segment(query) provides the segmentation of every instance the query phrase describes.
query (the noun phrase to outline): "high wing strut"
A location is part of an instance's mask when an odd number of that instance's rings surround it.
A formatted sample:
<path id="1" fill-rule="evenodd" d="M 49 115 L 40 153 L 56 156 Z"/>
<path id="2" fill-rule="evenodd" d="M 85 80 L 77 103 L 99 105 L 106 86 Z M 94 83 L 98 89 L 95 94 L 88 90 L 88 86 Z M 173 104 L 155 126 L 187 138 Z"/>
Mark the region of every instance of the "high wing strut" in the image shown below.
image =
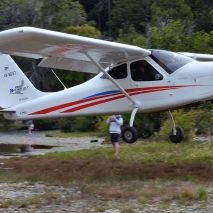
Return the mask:
<path id="1" fill-rule="evenodd" d="M 119 83 L 112 78 L 99 63 L 92 58 L 88 53 L 85 53 L 90 60 L 99 68 L 100 68 L 103 73 L 107 76 L 109 80 L 111 80 L 112 83 L 125 95 L 129 100 L 131 102 L 134 109 L 137 108 L 138 110 L 138 105 L 134 99 L 121 87 Z"/>
<path id="2" fill-rule="evenodd" d="M 56 78 L 61 84 L 64 88 L 64 89 L 68 89 L 67 88 L 58 76 L 54 71 L 52 68 L 51 71 L 54 75 Z"/>

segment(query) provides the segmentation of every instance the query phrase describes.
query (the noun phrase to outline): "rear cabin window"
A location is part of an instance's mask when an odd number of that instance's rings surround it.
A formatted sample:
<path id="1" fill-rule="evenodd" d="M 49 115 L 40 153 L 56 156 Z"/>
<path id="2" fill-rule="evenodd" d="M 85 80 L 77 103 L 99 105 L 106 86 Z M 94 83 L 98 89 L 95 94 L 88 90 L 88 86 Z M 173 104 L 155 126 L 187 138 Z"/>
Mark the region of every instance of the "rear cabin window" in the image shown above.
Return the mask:
<path id="1" fill-rule="evenodd" d="M 130 66 L 131 76 L 134 81 L 151 81 L 162 80 L 163 78 L 163 76 L 154 68 L 146 61 L 144 60 L 139 60 L 141 61 L 132 62 Z"/>
<path id="2" fill-rule="evenodd" d="M 124 64 L 120 65 L 116 67 L 115 67 L 108 71 L 108 74 L 114 79 L 123 79 L 127 77 L 127 64 Z M 101 78 L 107 78 L 107 77 L 104 73 Z"/>

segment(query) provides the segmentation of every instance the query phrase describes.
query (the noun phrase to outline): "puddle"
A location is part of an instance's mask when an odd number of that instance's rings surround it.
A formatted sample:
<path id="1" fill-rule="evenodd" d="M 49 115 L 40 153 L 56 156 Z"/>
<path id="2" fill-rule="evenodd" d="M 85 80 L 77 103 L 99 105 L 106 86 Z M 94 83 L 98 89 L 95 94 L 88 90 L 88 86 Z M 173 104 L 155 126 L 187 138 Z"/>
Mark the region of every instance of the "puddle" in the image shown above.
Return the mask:
<path id="1" fill-rule="evenodd" d="M 54 146 L 42 145 L 34 145 L 18 144 L 0 144 L 0 155 L 9 155 L 17 153 L 21 153 L 30 152 L 30 151 L 39 149 L 40 150 L 45 149 L 43 150 L 54 148 Z"/>

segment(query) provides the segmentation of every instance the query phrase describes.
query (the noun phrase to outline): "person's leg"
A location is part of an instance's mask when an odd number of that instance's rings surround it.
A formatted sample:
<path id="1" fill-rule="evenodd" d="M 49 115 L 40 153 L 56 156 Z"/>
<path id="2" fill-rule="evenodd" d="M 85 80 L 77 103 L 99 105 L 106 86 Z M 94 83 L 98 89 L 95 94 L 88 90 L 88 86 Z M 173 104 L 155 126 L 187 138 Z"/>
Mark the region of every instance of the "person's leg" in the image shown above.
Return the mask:
<path id="1" fill-rule="evenodd" d="M 113 133 L 111 133 L 110 136 L 111 137 L 111 141 L 113 152 L 115 152 L 115 147 L 114 142 L 115 138 Z"/>
<path id="2" fill-rule="evenodd" d="M 116 133 L 112 133 L 111 135 L 111 139 L 113 151 L 115 156 L 118 157 L 119 152 L 120 148 L 119 140 L 120 136 L 120 134 Z"/>
<path id="3" fill-rule="evenodd" d="M 115 142 L 114 145 L 114 153 L 116 157 L 118 157 L 120 149 L 120 145 L 119 142 Z"/>

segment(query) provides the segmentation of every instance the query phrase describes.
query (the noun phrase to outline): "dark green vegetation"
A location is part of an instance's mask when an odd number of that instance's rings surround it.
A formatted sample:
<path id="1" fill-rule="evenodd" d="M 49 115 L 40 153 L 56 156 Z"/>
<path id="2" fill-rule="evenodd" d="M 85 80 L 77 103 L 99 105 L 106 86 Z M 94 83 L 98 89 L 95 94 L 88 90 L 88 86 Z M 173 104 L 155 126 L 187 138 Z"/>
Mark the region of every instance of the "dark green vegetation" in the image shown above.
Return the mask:
<path id="1" fill-rule="evenodd" d="M 100 38 L 132 44 L 147 48 L 160 48 L 175 51 L 184 51 L 206 53 L 212 54 L 213 50 L 213 1 L 209 0 L 179 0 L 175 1 L 165 0 L 153 1 L 155 0 L 96 0 L 61 0 L 60 3 L 55 0 L 14 0 L 8 1 L 2 0 L 0 3 L 0 30 L 21 26 L 32 26 L 88 36 L 96 38 Z M 182 117 L 179 122 L 186 128 L 187 133 L 190 137 L 194 134 L 212 134 L 212 123 L 213 111 L 212 104 L 191 108 L 178 112 L 178 117 Z M 81 117 L 77 118 L 55 120 L 51 119 L 36 121 L 36 127 L 39 129 L 52 129 L 59 128 L 63 131 L 104 131 L 106 127 L 102 117 Z M 63 88 L 54 78 L 49 69 L 39 68 L 35 65 L 39 62 L 21 58 L 17 58 L 18 63 L 30 78 L 36 87 L 44 91 L 56 91 Z M 168 128 L 168 121 L 164 122 L 166 119 L 166 114 L 156 114 L 137 116 L 136 124 L 145 128 L 144 123 L 153 131 L 158 132 L 163 125 L 163 132 L 159 135 L 165 135 L 164 130 Z M 91 77 L 91 75 L 79 73 L 71 73 L 57 70 L 57 73 L 68 88 L 69 87 L 81 83 Z M 8 128 L 11 124 L 1 119 L 0 123 Z M 127 115 L 124 120 L 129 120 Z"/>

